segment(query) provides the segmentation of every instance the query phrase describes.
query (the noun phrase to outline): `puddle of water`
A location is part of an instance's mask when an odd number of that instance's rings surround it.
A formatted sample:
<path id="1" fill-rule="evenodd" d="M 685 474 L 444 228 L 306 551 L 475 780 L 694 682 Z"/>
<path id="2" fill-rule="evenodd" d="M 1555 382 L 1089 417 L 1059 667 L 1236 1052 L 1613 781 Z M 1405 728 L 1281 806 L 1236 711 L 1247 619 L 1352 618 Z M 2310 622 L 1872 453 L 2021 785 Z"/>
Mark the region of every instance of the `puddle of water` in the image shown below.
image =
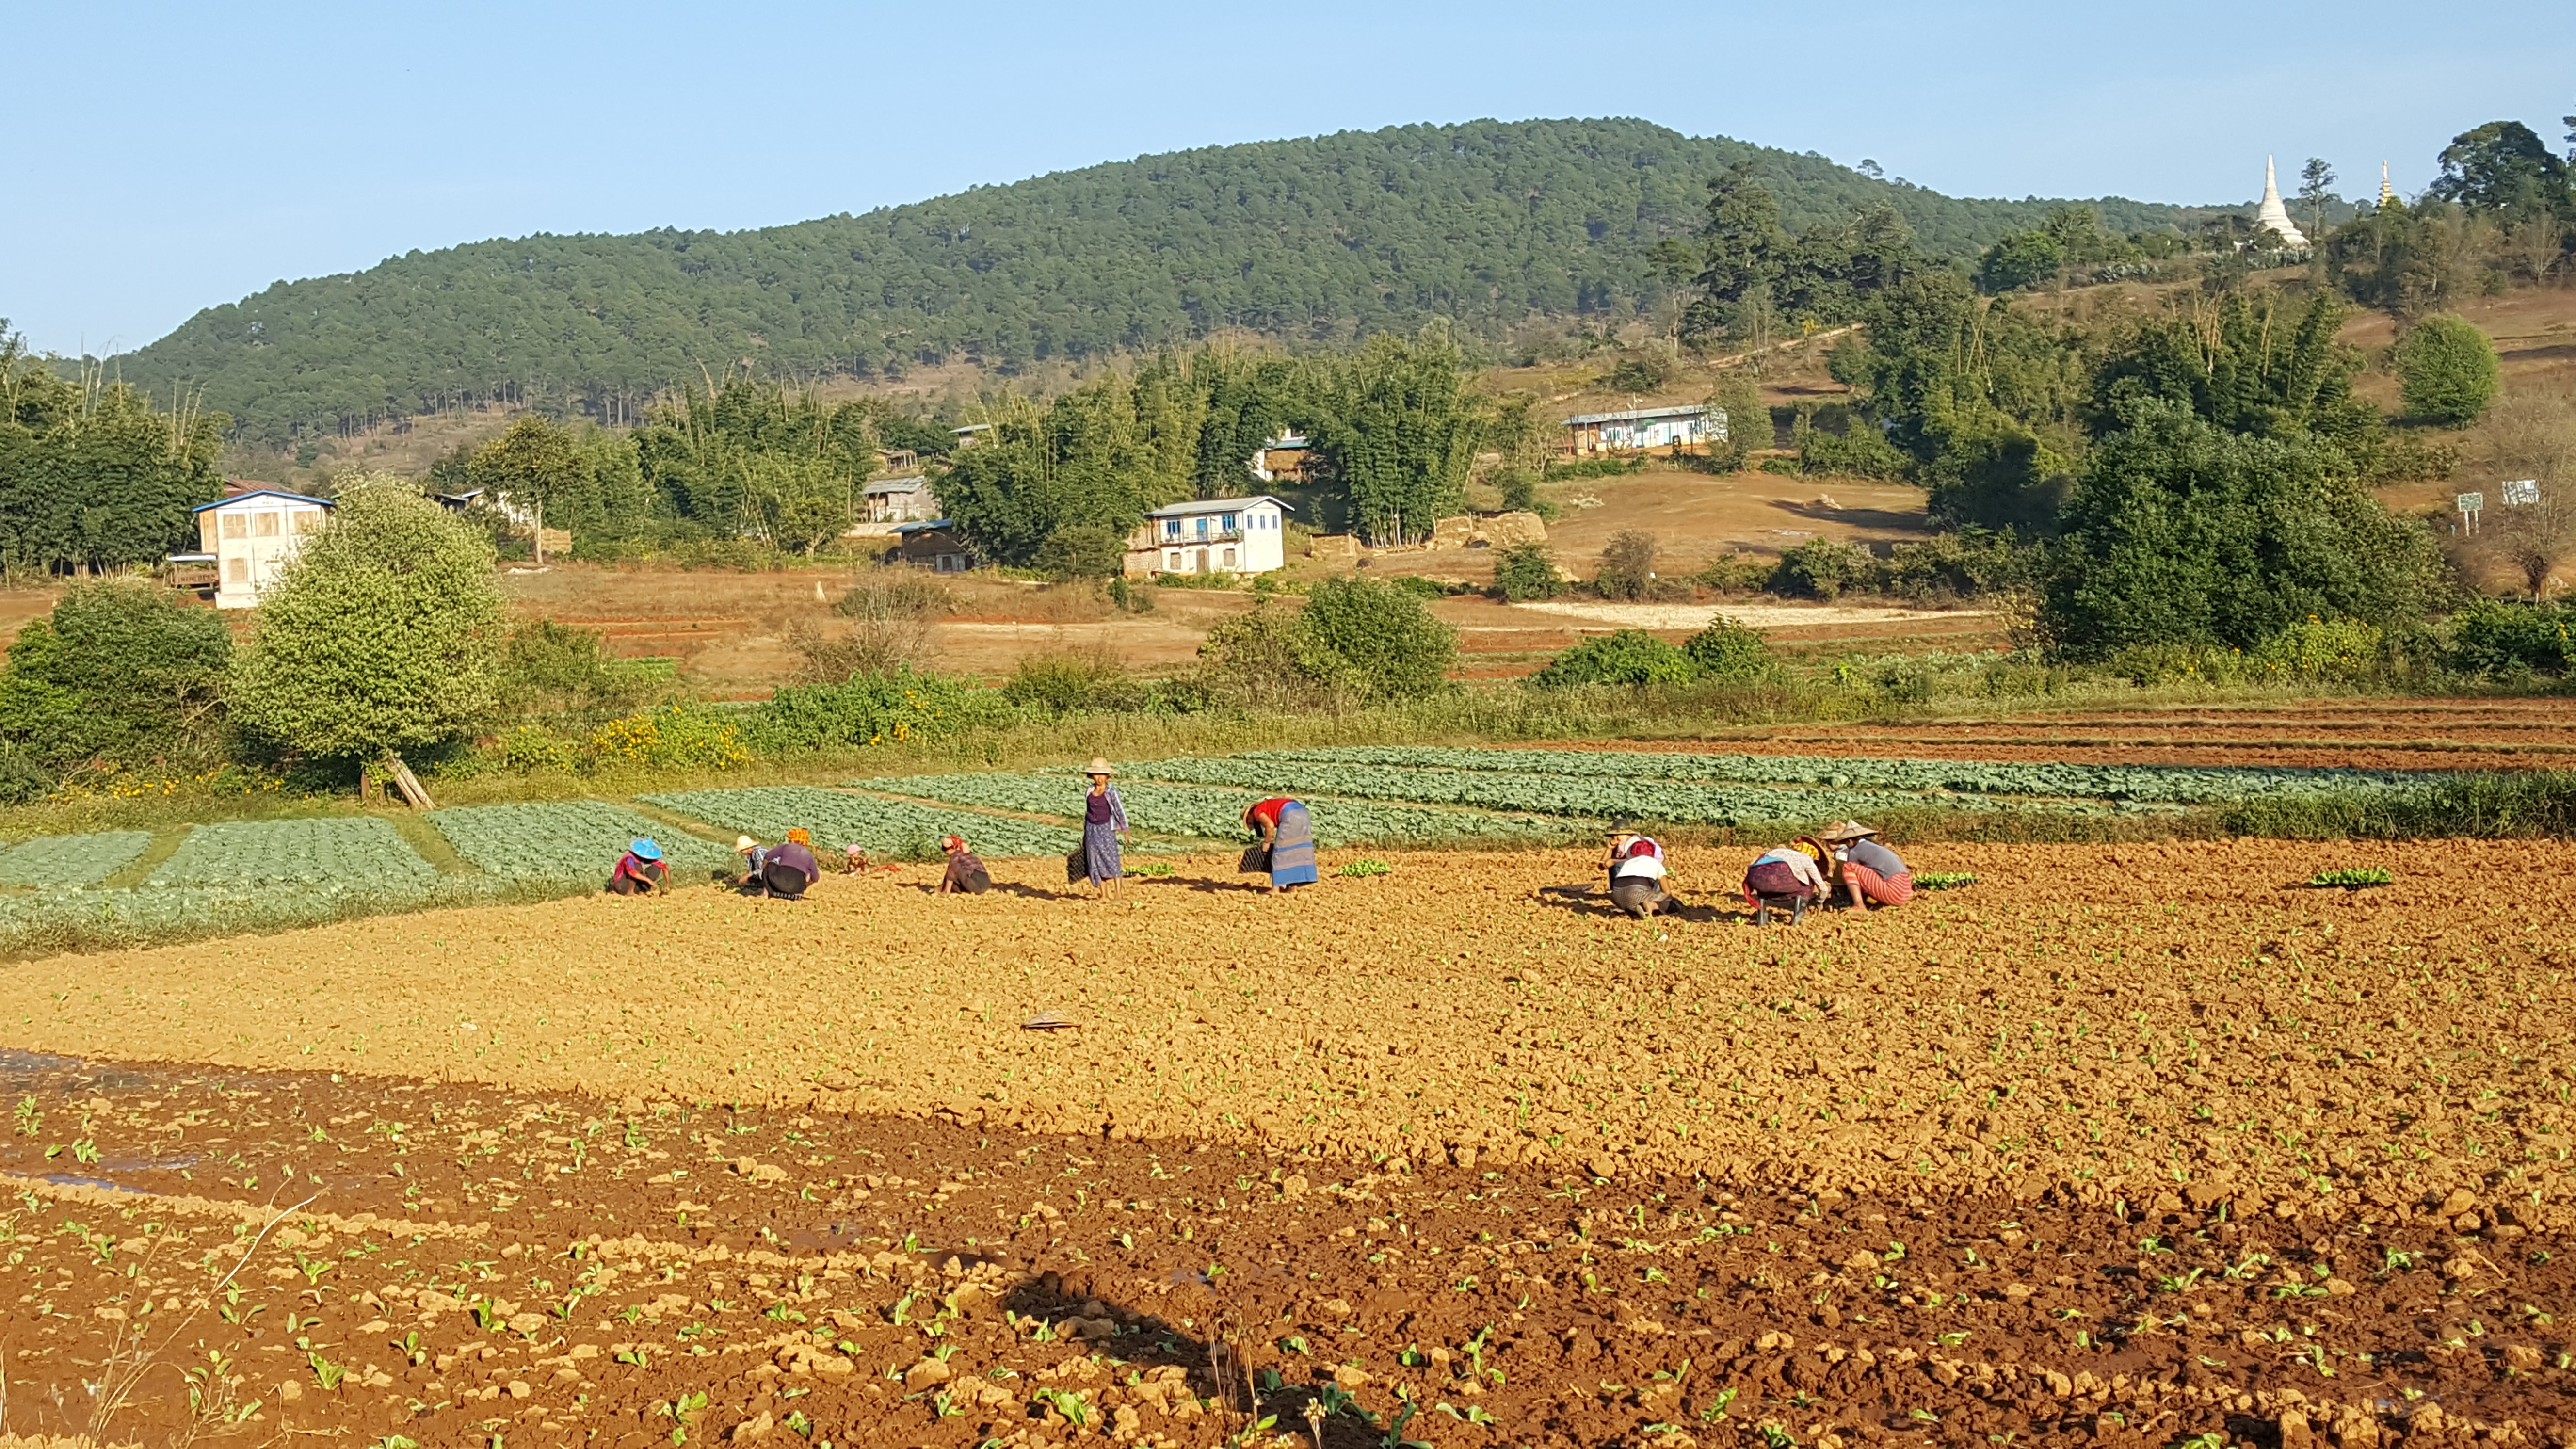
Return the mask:
<path id="1" fill-rule="evenodd" d="M 82 1186 L 141 1196 L 157 1196 L 158 1194 L 106 1179 L 68 1174 L 45 1174 L 40 1180 L 57 1185 Z"/>

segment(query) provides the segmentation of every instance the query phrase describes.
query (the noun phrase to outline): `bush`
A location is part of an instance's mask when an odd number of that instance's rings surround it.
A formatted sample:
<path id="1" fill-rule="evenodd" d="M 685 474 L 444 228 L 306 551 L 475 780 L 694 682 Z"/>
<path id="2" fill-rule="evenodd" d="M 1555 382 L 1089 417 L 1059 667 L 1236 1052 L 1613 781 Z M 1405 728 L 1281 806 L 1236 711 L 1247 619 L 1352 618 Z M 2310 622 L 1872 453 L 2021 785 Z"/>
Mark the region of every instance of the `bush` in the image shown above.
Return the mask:
<path id="1" fill-rule="evenodd" d="M 1660 388 L 1670 378 L 1670 365 L 1664 358 L 1646 354 L 1631 354 L 1620 359 L 1605 379 L 1607 386 L 1615 391 L 1650 392 Z"/>
<path id="2" fill-rule="evenodd" d="M 1604 599 L 1633 600 L 1646 596 L 1654 579 L 1659 543 L 1652 533 L 1641 530 L 1622 530 L 1612 536 L 1602 553 L 1594 582 L 1595 589 Z"/>
<path id="3" fill-rule="evenodd" d="M 1418 598 L 1435 599 L 1446 597 L 1450 591 L 1439 582 L 1420 575 L 1400 575 L 1388 580 L 1394 587 Z"/>
<path id="4" fill-rule="evenodd" d="M 1040 545 L 1032 558 L 1033 567 L 1058 580 L 1114 577 L 1122 573 L 1125 550 L 1123 538 L 1107 527 L 1084 524 L 1059 528 Z"/>
<path id="5" fill-rule="evenodd" d="M 1588 638 L 1555 657 L 1527 680 L 1533 687 L 1554 688 L 1593 684 L 1686 684 L 1698 676 L 1694 663 L 1683 651 L 1643 630 L 1630 629 Z"/>
<path id="6" fill-rule="evenodd" d="M 2017 544 L 2012 534 L 1971 527 L 1936 535 L 1928 541 L 1895 544 L 1881 567 L 1884 590 L 1920 599 L 1946 597 L 1958 598 L 2033 590 L 2041 582 L 2045 553 L 2040 547 Z"/>
<path id="7" fill-rule="evenodd" d="M 511 714 L 621 712 L 632 709 L 653 686 L 650 680 L 606 653 L 600 634 L 544 619 L 523 623 L 511 632 L 500 654 L 497 677 L 501 707 Z"/>
<path id="8" fill-rule="evenodd" d="M 523 724 L 513 729 L 501 739 L 500 762 L 509 769 L 529 773 L 551 771 L 570 773 L 578 766 L 579 748 L 575 742 L 541 726 Z"/>
<path id="9" fill-rule="evenodd" d="M 2576 668 L 2576 603 L 2535 604 L 2478 599 L 2454 616 L 2451 667 L 2468 673 L 2498 675 L 2525 673 L 2556 677 Z"/>
<path id="10" fill-rule="evenodd" d="M 1499 492 L 1503 510 L 1535 513 L 1544 520 L 1553 521 L 1561 511 L 1538 495 L 1538 480 L 1524 471 L 1508 469 L 1496 473 L 1491 480 Z"/>
<path id="11" fill-rule="evenodd" d="M 746 714 L 743 733 L 749 746 L 765 757 L 811 750 L 840 749 L 950 737 L 973 728 L 1006 724 L 1017 718 L 1011 704 L 999 692 L 950 676 L 899 666 L 889 670 L 853 676 L 844 682 L 782 687 L 767 702 Z"/>
<path id="12" fill-rule="evenodd" d="M 231 635 L 215 611 L 184 606 L 167 590 L 145 583 L 102 582 L 72 585 L 46 618 L 29 621 L 9 648 L 7 668 L 0 672 L 0 737 L 12 745 L 23 769 L 49 773 L 100 758 L 128 766 L 163 758 L 204 766 L 221 755 L 219 689 L 232 653 Z"/>
<path id="13" fill-rule="evenodd" d="M 1800 473 L 1821 474 L 1873 479 L 1894 479 L 1906 476 L 1914 460 L 1890 443 L 1875 426 L 1856 419 L 1842 434 L 1818 428 L 1803 431 L 1798 459 Z"/>
<path id="14" fill-rule="evenodd" d="M 1544 479 L 1551 480 L 1618 476 L 1642 471 L 1647 464 L 1645 457 L 1594 456 L 1587 458 L 1548 464 L 1544 471 Z"/>
<path id="15" fill-rule="evenodd" d="M 657 769 L 728 769 L 748 763 L 750 755 L 734 717 L 705 707 L 673 704 L 609 721 L 592 732 L 589 745 L 599 764 L 649 767 Z"/>
<path id="16" fill-rule="evenodd" d="M 2345 619 L 2327 620 L 2312 616 L 2260 642 L 2251 655 L 2255 668 L 2265 675 L 2315 681 L 2355 682 L 2379 674 L 2382 662 L 2382 631 L 2368 624 Z"/>
<path id="17" fill-rule="evenodd" d="M 1507 547 L 1496 556 L 1494 567 L 1494 590 L 1504 600 L 1510 602 L 1553 599 L 1564 590 L 1552 553 L 1543 544 L 1527 543 Z"/>
<path id="18" fill-rule="evenodd" d="M 2439 556 L 2422 525 L 2391 515 L 2351 476 L 2343 453 L 2302 433 L 2275 438 L 2240 435 L 2203 421 L 2181 403 L 2148 399 L 2122 405 L 2124 426 L 2097 444 L 2069 507 L 2040 618 L 2057 652 L 2076 660 L 2105 657 L 2135 645 L 2172 644 L 2250 649 L 2308 617 L 2353 619 L 2390 630 L 2419 615 L 2442 588 Z"/>
<path id="19" fill-rule="evenodd" d="M 1206 698 L 1245 707 L 1275 709 L 1310 708 L 1337 702 L 1345 689 L 1355 688 L 1345 660 L 1317 640 L 1302 615 L 1287 614 L 1265 603 L 1212 627 L 1200 646 L 1197 688 Z"/>
<path id="20" fill-rule="evenodd" d="M 1115 651 L 1104 648 L 1026 656 L 1018 662 L 1011 680 L 1002 687 L 1002 696 L 1014 705 L 1055 715 L 1092 710 L 1134 710 L 1147 704 L 1149 692 L 1133 681 Z"/>
<path id="21" fill-rule="evenodd" d="M 1703 585 L 1714 590 L 1740 592 L 1757 591 L 1766 587 L 1776 571 L 1776 562 L 1753 554 L 1727 553 L 1710 560 L 1695 577 Z"/>
<path id="22" fill-rule="evenodd" d="M 1339 657 L 1362 692 L 1376 700 L 1421 697 L 1443 688 L 1457 649 L 1455 632 L 1430 614 L 1422 600 L 1399 588 L 1356 578 L 1336 578 L 1318 585 L 1309 596 L 1298 620 L 1317 645 Z"/>
<path id="23" fill-rule="evenodd" d="M 1815 538 L 1785 551 L 1773 576 L 1773 592 L 1830 601 L 1848 590 L 1864 588 L 1877 581 L 1879 562 L 1863 547 L 1844 541 Z"/>
<path id="24" fill-rule="evenodd" d="M 2461 318 L 2445 314 L 2428 317 L 2416 324 L 2396 346 L 2394 359 L 2400 375 L 2402 401 L 2408 416 L 2456 428 L 2473 423 L 2497 397 L 2501 369 L 2493 344 L 2482 330 Z"/>
<path id="25" fill-rule="evenodd" d="M 1681 650 L 1701 678 L 1730 682 L 1754 679 L 1770 671 L 1773 663 L 1766 639 L 1757 631 L 1722 616 L 1686 642 Z"/>

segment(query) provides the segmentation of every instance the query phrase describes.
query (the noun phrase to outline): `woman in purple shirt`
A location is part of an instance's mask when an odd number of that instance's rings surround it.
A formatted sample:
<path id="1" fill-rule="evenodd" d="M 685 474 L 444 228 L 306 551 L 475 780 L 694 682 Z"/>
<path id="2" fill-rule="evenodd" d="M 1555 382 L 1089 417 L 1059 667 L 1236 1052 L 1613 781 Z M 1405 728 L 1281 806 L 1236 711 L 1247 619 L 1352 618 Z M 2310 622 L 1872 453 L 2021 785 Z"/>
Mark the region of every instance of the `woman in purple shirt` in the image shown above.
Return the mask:
<path id="1" fill-rule="evenodd" d="M 1129 828 L 1122 801 L 1110 783 L 1112 770 L 1105 758 L 1096 757 L 1084 768 L 1090 783 L 1084 802 L 1083 844 L 1080 853 L 1083 876 L 1099 896 L 1116 897 L 1123 877 L 1121 838 Z"/>

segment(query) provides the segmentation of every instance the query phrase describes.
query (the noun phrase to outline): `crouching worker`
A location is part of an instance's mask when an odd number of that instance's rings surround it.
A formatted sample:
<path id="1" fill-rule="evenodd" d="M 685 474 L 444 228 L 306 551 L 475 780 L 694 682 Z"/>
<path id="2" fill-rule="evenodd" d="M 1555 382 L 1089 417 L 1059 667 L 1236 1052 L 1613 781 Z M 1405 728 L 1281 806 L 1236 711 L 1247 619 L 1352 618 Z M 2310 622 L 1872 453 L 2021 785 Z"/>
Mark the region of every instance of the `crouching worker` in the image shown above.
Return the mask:
<path id="1" fill-rule="evenodd" d="M 1614 823 L 1608 835 L 1609 853 L 1605 866 L 1610 876 L 1610 896 L 1614 906 L 1636 919 L 1678 912 L 1679 904 L 1667 891 L 1664 884 L 1669 872 L 1662 846 L 1651 837 L 1638 833 L 1623 821 Z"/>
<path id="2" fill-rule="evenodd" d="M 738 837 L 737 849 L 745 858 L 748 868 L 741 882 L 744 893 L 784 899 L 800 899 L 819 877 L 821 868 L 811 849 L 809 832 L 801 828 L 789 830 L 786 841 L 775 847 L 762 848 L 749 836 Z"/>
<path id="3" fill-rule="evenodd" d="M 1742 886 L 1745 902 L 1763 916 L 1772 905 L 1786 904 L 1793 908 L 1793 919 L 1802 918 L 1806 904 L 1824 899 L 1828 889 L 1821 865 L 1827 854 L 1823 845 L 1804 839 L 1766 851 L 1748 869 Z"/>
<path id="4" fill-rule="evenodd" d="M 941 837 L 941 846 L 946 856 L 945 872 L 936 890 L 940 894 L 955 893 L 981 894 L 991 889 L 993 883 L 986 867 L 979 857 L 969 850 L 961 837 L 953 834 Z"/>
<path id="5" fill-rule="evenodd" d="M 661 848 L 650 837 L 633 840 L 615 865 L 605 888 L 608 892 L 623 895 L 657 895 L 666 891 L 668 869 Z"/>
<path id="6" fill-rule="evenodd" d="M 1909 901 L 1914 891 L 1910 872 L 1900 857 L 1877 838 L 1878 831 L 1849 819 L 1826 830 L 1820 839 L 1830 847 L 1851 906 L 1865 910 L 1871 901 L 1881 906 L 1899 906 Z"/>

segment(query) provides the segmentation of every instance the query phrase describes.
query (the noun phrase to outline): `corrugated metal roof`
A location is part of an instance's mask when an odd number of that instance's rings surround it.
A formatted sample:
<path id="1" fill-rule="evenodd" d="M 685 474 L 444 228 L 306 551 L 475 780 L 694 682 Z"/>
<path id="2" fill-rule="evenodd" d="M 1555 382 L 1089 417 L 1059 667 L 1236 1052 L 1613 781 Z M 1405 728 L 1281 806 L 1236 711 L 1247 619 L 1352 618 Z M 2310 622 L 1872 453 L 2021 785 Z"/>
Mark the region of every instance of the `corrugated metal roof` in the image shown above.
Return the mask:
<path id="1" fill-rule="evenodd" d="M 192 513 L 223 507 L 262 497 L 271 497 L 329 508 L 336 507 L 335 503 L 331 500 L 296 494 L 281 489 L 263 488 L 233 495 L 193 508 Z"/>
<path id="2" fill-rule="evenodd" d="M 1683 405 L 1669 407 L 1632 410 L 1599 414 L 1579 415 L 1567 418 L 1564 423 L 1569 426 L 1618 421 L 1643 421 L 1666 418 L 1704 415 L 1708 410 L 1704 405 Z"/>
<path id="3" fill-rule="evenodd" d="M 1150 518 L 1180 517 L 1214 513 L 1240 512 L 1260 503 L 1271 503 L 1289 511 L 1294 511 L 1293 505 L 1268 495 L 1249 497 L 1191 501 L 1148 510 L 1144 516 Z"/>

